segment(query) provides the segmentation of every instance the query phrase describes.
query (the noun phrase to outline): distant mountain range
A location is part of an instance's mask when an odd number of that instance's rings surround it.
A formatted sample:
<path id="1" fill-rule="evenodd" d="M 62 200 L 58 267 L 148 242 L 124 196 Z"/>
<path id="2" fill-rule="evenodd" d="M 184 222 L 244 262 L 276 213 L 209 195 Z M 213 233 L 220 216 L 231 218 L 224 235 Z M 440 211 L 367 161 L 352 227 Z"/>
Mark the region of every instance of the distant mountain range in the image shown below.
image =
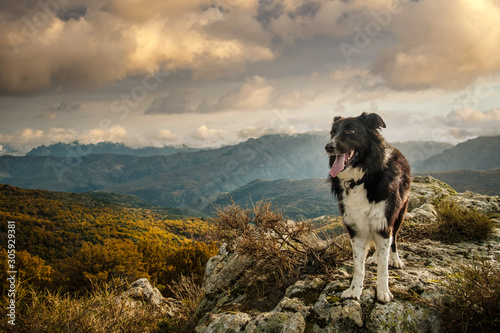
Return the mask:
<path id="1" fill-rule="evenodd" d="M 43 145 L 33 149 L 26 154 L 26 156 L 50 156 L 59 157 L 84 156 L 92 154 L 105 154 L 128 155 L 140 156 L 144 157 L 160 155 L 171 155 L 180 152 L 192 152 L 200 150 L 186 146 L 174 147 L 170 146 L 160 147 L 148 147 L 135 149 L 128 147 L 121 143 L 103 142 L 95 144 L 81 144 L 77 141 L 74 142 L 69 144 L 59 143 L 48 146 Z"/>
<path id="2" fill-rule="evenodd" d="M 185 207 L 208 213 L 212 211 L 212 203 L 226 202 L 228 193 L 241 200 L 242 204 L 265 197 L 278 201 L 283 208 L 290 201 L 286 210 L 297 216 L 309 217 L 306 207 L 313 196 L 317 201 L 313 205 L 326 205 L 324 210 L 333 209 L 332 199 L 328 189 L 323 183 L 328 173 L 328 160 L 323 148 L 329 137 L 325 131 L 291 135 L 268 135 L 255 139 L 251 139 L 236 145 L 197 151 L 182 151 L 167 155 L 138 156 L 137 150 L 113 144 L 104 144 L 87 147 L 60 144 L 34 150 L 27 156 L 0 156 L 0 182 L 24 188 L 32 188 L 71 192 L 82 192 L 95 191 L 131 194 L 143 200 L 165 207 Z M 480 170 L 500 168 L 500 155 L 497 148 L 500 144 L 500 136 L 473 139 L 453 147 L 447 144 L 432 142 L 410 142 L 393 144 L 405 154 L 412 163 L 412 172 L 440 171 L 455 169 L 473 169 Z M 483 175 L 467 178 L 470 188 L 482 188 L 490 194 L 500 193 L 498 185 Z M 115 153 L 94 153 L 116 147 Z M 297 202 L 302 202 L 303 206 L 292 212 Z M 452 181 L 446 180 L 452 187 L 457 187 Z M 144 155 L 148 149 L 139 152 Z M 122 154 L 128 149 L 129 154 Z"/>
<path id="3" fill-rule="evenodd" d="M 478 170 L 486 170 L 500 167 L 500 136 L 491 136 L 489 137 L 480 137 L 463 142 L 451 148 L 445 150 L 440 153 L 414 163 L 412 172 L 438 172 L 465 169 Z"/>

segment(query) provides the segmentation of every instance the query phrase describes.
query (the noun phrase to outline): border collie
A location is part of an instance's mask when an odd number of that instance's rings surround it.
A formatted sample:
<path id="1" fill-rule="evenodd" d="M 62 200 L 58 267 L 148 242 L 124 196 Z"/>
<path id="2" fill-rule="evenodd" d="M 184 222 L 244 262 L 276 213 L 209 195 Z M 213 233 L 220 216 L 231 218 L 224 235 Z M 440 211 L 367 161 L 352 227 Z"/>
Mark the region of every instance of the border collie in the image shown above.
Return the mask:
<path id="1" fill-rule="evenodd" d="M 365 274 L 365 259 L 372 241 L 377 246 L 373 256 L 367 260 L 368 264 L 377 262 L 377 298 L 382 302 L 389 302 L 394 298 L 389 289 L 388 276 L 388 264 L 398 269 L 404 266 L 398 255 L 396 242 L 398 229 L 401 225 L 407 207 L 411 181 L 409 164 L 400 151 L 389 146 L 379 133 L 378 129 L 387 127 L 379 115 L 362 113 L 360 116 L 347 118 L 335 117 L 330 133 L 331 138 L 324 148 L 329 157 L 331 190 L 337 197 L 344 224 L 348 230 L 353 250 L 354 272 L 350 288 L 343 292 L 342 298 L 360 298 Z"/>

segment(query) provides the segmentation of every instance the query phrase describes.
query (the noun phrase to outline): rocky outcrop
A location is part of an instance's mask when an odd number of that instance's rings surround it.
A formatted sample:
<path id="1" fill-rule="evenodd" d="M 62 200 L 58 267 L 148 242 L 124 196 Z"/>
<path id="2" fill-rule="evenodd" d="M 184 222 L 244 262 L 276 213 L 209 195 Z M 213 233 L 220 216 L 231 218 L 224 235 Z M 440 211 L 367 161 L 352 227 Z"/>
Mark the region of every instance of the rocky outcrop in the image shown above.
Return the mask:
<path id="1" fill-rule="evenodd" d="M 139 307 L 144 305 L 148 305 L 169 317 L 174 317 L 181 307 L 183 306 L 181 302 L 172 298 L 164 298 L 159 290 L 150 283 L 148 279 L 144 278 L 141 278 L 130 284 L 129 289 L 122 293 L 115 301 L 118 302 L 126 307 L 133 308 Z"/>
<path id="2" fill-rule="evenodd" d="M 410 243 L 400 243 L 400 255 L 405 264 L 404 269 L 390 269 L 390 288 L 395 297 L 395 301 L 384 304 L 376 300 L 376 266 L 367 266 L 364 290 L 360 300 L 343 300 L 340 296 L 349 286 L 353 270 L 352 261 L 346 261 L 329 275 L 302 277 L 287 287 L 262 294 L 249 294 L 244 272 L 255 264 L 253 260 L 228 249 L 224 244 L 221 248 L 218 255 L 210 259 L 206 267 L 204 282 L 205 297 L 199 305 L 188 329 L 197 333 L 220 332 L 414 332 L 441 332 L 440 315 L 430 304 L 443 295 L 442 281 L 453 264 L 460 260 L 471 260 L 476 253 L 491 258 L 500 254 L 500 241 L 497 237 L 483 242 L 471 242 L 448 245 L 426 239 Z M 485 212 L 499 213 L 499 197 L 488 197 L 472 193 L 457 193 L 447 185 L 430 177 L 418 177 L 413 181 L 408 219 L 425 223 L 432 223 L 436 216 L 434 204 L 443 199 L 450 199 Z"/>

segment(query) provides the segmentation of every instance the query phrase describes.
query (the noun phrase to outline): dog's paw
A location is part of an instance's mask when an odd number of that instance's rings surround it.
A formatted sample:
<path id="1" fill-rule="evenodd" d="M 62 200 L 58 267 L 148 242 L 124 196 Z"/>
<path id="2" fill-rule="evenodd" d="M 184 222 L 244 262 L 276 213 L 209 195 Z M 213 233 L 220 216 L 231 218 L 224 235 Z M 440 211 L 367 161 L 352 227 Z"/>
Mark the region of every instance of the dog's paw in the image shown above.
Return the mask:
<path id="1" fill-rule="evenodd" d="M 392 254 L 391 252 L 391 254 L 389 257 L 389 265 L 392 267 L 399 269 L 404 268 L 404 264 L 402 260 L 401 260 L 397 254 Z"/>
<path id="2" fill-rule="evenodd" d="M 391 292 L 387 289 L 383 288 L 385 289 L 377 290 L 377 299 L 382 302 L 385 303 L 392 301 L 394 298 L 394 297 Z"/>
<path id="3" fill-rule="evenodd" d="M 359 300 L 361 295 L 361 291 L 359 288 L 359 291 L 355 291 L 351 286 L 350 288 L 344 291 L 341 296 L 342 299 L 357 299 Z"/>

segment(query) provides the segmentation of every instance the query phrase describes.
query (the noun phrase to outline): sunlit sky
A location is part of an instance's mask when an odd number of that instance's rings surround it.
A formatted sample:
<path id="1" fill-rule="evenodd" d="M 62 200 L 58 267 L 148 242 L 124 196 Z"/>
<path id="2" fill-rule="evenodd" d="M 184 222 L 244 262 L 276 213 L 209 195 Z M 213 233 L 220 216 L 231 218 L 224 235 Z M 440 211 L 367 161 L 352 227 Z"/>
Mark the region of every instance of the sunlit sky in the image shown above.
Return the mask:
<path id="1" fill-rule="evenodd" d="M 373 0 L 369 1 L 249 0 L 219 1 L 189 0 L 178 1 L 136 0 L 1 0 L 0 8 L 0 155 L 13 150 L 23 153 L 39 145 L 78 140 L 82 143 L 119 142 L 132 147 L 175 145 L 216 146 L 236 143 L 268 133 L 298 133 L 329 129 L 333 116 L 355 116 L 364 111 L 379 113 L 388 125 L 383 133 L 389 141 L 432 140 L 456 143 L 480 135 L 500 135 L 500 0 Z"/>

